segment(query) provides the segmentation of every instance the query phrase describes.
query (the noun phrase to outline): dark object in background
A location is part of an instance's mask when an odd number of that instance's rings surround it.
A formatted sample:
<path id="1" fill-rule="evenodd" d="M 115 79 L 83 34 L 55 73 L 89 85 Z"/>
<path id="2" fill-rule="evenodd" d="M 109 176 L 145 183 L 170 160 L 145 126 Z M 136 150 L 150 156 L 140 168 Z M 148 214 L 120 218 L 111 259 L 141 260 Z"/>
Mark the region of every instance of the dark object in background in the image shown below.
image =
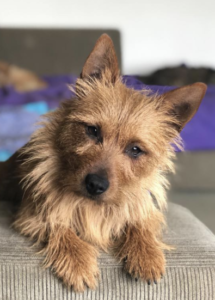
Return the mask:
<path id="1" fill-rule="evenodd" d="M 191 84 L 195 82 L 203 82 L 207 84 L 215 84 L 215 70 L 214 70 L 210 68 L 202 67 L 198 68 L 188 67 L 186 65 L 182 64 L 181 66 L 175 67 L 170 68 L 172 67 L 165 68 L 158 70 L 151 74 L 146 76 L 138 76 L 138 79 L 142 81 L 143 83 L 151 85 L 162 85 L 181 86 Z"/>

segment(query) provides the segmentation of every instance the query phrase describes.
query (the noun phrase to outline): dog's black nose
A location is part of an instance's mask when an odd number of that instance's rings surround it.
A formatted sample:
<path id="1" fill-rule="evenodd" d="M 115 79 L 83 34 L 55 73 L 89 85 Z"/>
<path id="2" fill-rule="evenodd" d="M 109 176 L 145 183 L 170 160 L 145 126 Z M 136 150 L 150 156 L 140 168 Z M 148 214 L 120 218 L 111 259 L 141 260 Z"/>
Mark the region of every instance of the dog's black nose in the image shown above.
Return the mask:
<path id="1" fill-rule="evenodd" d="M 85 180 L 86 188 L 90 195 L 98 195 L 103 193 L 108 189 L 109 185 L 109 183 L 107 179 L 96 174 L 88 174 Z"/>

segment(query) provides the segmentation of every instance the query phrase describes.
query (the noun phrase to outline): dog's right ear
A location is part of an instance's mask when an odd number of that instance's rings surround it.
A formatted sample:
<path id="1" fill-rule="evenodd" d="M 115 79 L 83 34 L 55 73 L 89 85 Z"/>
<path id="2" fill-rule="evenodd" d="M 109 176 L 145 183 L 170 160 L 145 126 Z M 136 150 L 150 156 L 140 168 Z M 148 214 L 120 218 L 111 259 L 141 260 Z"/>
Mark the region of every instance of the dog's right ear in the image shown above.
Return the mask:
<path id="1" fill-rule="evenodd" d="M 81 79 L 89 79 L 93 77 L 97 78 L 101 78 L 102 74 L 105 70 L 108 70 L 110 82 L 114 83 L 119 75 L 119 71 L 118 62 L 117 58 L 112 39 L 106 34 L 103 34 L 97 41 L 92 51 L 88 57 L 85 63 L 80 76 Z"/>

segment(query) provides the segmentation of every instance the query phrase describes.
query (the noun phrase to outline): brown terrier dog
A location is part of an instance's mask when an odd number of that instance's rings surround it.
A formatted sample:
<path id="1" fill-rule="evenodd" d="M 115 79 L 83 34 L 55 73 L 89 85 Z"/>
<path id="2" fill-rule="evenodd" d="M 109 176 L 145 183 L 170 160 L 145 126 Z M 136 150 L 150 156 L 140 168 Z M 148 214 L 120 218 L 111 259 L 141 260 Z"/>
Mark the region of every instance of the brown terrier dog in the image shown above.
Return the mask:
<path id="1" fill-rule="evenodd" d="M 51 266 L 56 274 L 66 285 L 71 286 L 77 291 L 83 291 L 86 285 L 93 289 L 96 285 L 99 272 L 97 264 L 98 249 L 114 248 L 117 258 L 124 262 L 126 271 L 132 275 L 148 281 L 157 281 L 165 271 L 165 259 L 163 250 L 169 248 L 161 240 L 161 230 L 164 219 L 162 212 L 166 205 L 165 191 L 168 185 L 165 174 L 173 170 L 174 144 L 180 144 L 179 133 L 184 126 L 195 114 L 206 91 L 206 84 L 198 83 L 171 91 L 161 95 L 152 95 L 148 90 L 138 91 L 128 88 L 121 82 L 117 60 L 112 40 L 105 34 L 100 37 L 85 64 L 76 85 L 74 99 L 64 102 L 57 110 L 46 115 L 43 124 L 32 137 L 29 143 L 12 156 L 6 163 L 2 164 L 0 177 L 4 187 L 4 198 L 13 184 L 17 186 L 15 193 L 7 196 L 22 199 L 14 225 L 21 233 L 42 244 L 46 267 Z"/>

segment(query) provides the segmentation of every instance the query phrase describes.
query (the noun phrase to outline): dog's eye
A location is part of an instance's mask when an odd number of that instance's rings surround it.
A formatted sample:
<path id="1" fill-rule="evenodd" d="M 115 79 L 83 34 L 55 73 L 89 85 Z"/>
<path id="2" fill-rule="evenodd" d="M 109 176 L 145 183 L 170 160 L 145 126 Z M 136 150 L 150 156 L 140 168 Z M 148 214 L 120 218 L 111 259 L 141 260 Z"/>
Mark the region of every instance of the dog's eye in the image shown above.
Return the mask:
<path id="1" fill-rule="evenodd" d="M 87 135 L 97 143 L 102 143 L 103 141 L 103 139 L 101 133 L 101 128 L 98 126 L 85 125 Z"/>
<path id="2" fill-rule="evenodd" d="M 141 149 L 139 147 L 135 146 L 133 146 L 130 151 L 132 155 L 132 156 L 136 157 L 141 153 L 142 153 Z"/>
<path id="3" fill-rule="evenodd" d="M 145 152 L 143 151 L 137 146 L 132 146 L 126 149 L 127 156 L 128 155 L 133 158 L 137 158 L 138 157 Z"/>
<path id="4" fill-rule="evenodd" d="M 98 129 L 94 126 L 87 126 L 87 131 L 89 135 L 96 137 L 98 137 Z"/>

